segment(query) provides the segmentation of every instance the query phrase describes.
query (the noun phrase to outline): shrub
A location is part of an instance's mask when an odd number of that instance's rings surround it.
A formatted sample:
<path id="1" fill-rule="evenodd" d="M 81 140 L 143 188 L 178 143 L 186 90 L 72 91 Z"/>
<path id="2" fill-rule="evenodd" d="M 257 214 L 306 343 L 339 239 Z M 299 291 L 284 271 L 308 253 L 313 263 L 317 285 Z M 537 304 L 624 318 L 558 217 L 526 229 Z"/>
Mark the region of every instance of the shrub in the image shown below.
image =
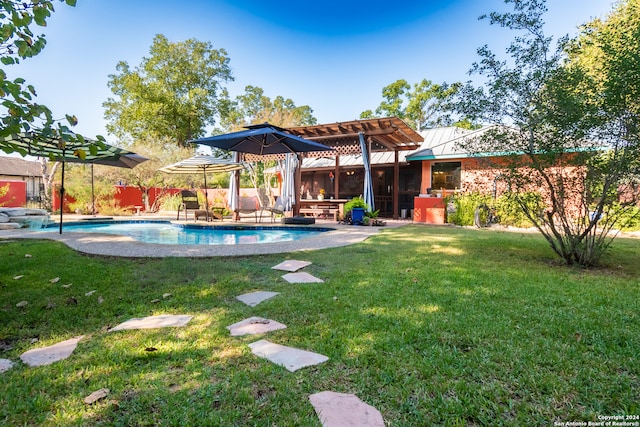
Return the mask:
<path id="1" fill-rule="evenodd" d="M 474 214 L 477 207 L 482 204 L 491 204 L 491 196 L 487 194 L 483 194 L 476 192 L 471 193 L 463 193 L 457 194 L 447 197 L 448 203 L 453 203 L 455 209 L 448 213 L 447 218 L 447 222 L 463 226 L 469 226 L 474 224 Z"/>
<path id="2" fill-rule="evenodd" d="M 514 193 L 505 193 L 495 200 L 492 199 L 491 195 L 474 192 L 475 193 L 456 194 L 447 198 L 448 202 L 454 204 L 455 210 L 448 212 L 447 221 L 456 225 L 469 226 L 474 224 L 474 217 L 475 211 L 480 205 L 485 204 L 494 210 L 495 215 L 497 216 L 500 224 L 510 226 L 523 228 L 532 227 L 533 225 L 528 219 L 520 206 L 516 201 Z M 530 211 L 542 211 L 542 201 L 541 196 L 537 193 L 530 192 L 517 195 L 526 205 L 530 207 Z"/>
<path id="3" fill-rule="evenodd" d="M 499 219 L 499 223 L 506 226 L 512 226 L 522 228 L 528 228 L 534 225 L 526 216 L 520 205 L 516 201 L 514 193 L 503 193 L 493 204 L 496 214 Z M 533 192 L 521 193 L 518 196 L 521 201 L 525 203 L 529 212 L 542 212 L 543 208 L 541 194 Z"/>
<path id="4" fill-rule="evenodd" d="M 619 229 L 623 231 L 640 231 L 640 207 L 635 206 L 631 208 L 620 214 L 618 219 Z"/>
<path id="5" fill-rule="evenodd" d="M 158 205 L 160 210 L 167 211 L 177 211 L 179 207 L 180 207 L 182 203 L 182 199 L 180 193 L 174 194 L 165 194 L 159 197 Z"/>

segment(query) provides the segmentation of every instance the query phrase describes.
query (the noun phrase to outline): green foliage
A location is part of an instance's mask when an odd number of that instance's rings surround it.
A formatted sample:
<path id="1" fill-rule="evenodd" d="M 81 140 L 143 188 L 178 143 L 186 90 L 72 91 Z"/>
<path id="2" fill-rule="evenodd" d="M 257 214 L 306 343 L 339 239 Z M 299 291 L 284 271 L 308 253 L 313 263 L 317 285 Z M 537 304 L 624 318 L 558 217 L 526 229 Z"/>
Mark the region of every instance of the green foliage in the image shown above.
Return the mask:
<path id="1" fill-rule="evenodd" d="M 640 207 L 636 206 L 623 206 L 619 204 L 615 204 L 613 207 L 613 212 L 610 214 L 616 216 L 616 224 L 619 224 L 619 229 L 623 231 L 640 231 Z"/>
<path id="2" fill-rule="evenodd" d="M 182 203 L 182 199 L 180 193 L 174 194 L 165 194 L 159 197 L 158 207 L 162 211 L 177 211 L 180 207 Z"/>
<path id="3" fill-rule="evenodd" d="M 30 132 L 34 139 L 59 139 L 66 142 L 77 142 L 92 150 L 93 144 L 87 143 L 82 136 L 71 132 L 65 123 L 74 126 L 77 122 L 77 117 L 66 113 L 64 120 L 54 119 L 54 115 L 48 107 L 35 101 L 36 89 L 20 77 L 10 80 L 5 69 L 0 69 L 0 91 L 2 111 L 0 115 L 0 149 L 6 153 L 18 152 L 24 156 L 28 153 L 18 145 L 1 139 L 24 132 Z M 20 63 L 20 61 L 37 55 L 44 49 L 46 42 L 44 35 L 34 35 L 34 26 L 44 27 L 54 11 L 54 1 L 41 0 L 35 1 L 0 0 L 0 63 L 8 67 Z M 81 158 L 85 153 L 84 149 L 75 150 L 75 155 Z M 75 6 L 77 0 L 63 0 L 68 6 Z"/>
<path id="4" fill-rule="evenodd" d="M 220 107 L 220 97 L 224 89 L 223 83 L 233 80 L 227 53 L 224 49 L 213 49 L 211 43 L 190 39 L 183 42 L 170 42 L 164 35 L 155 35 L 150 51 L 150 56 L 143 58 L 141 64 L 133 69 L 124 61 L 118 63 L 115 74 L 109 75 L 108 86 L 117 98 L 109 98 L 104 104 L 108 131 L 121 138 L 129 138 L 133 139 L 171 137 L 181 146 L 185 146 L 189 140 L 203 136 L 206 127 L 214 124 Z"/>
<path id="5" fill-rule="evenodd" d="M 76 426 L 200 425 L 205 426 L 321 426 L 308 394 L 327 389 L 353 393 L 382 412 L 387 426 L 545 426 L 556 420 L 598 421 L 599 414 L 638 414 L 640 323 L 638 308 L 638 240 L 618 239 L 601 269 L 587 270 L 559 266 L 540 235 L 410 225 L 376 234 L 360 244 L 304 253 L 308 272 L 325 280 L 324 286 L 291 287 L 272 266 L 286 258 L 286 253 L 245 257 L 123 258 L 82 255 L 57 242 L 20 239 L 0 244 L 0 302 L 0 356 L 18 363 L 2 374 L 0 416 L 3 425 Z M 289 327 L 267 334 L 270 341 L 327 355 L 328 362 L 294 373 L 252 354 L 247 345 L 260 337 L 232 337 L 225 327 L 251 315 L 276 320 Z M 85 335 L 69 359 L 34 368 L 18 362 L 21 353 L 80 335 Z M 107 332 L 109 328 L 130 319 L 159 314 L 186 314 L 194 316 L 186 327 Z M 259 289 L 280 292 L 278 296 L 253 308 L 236 301 L 236 296 Z M 101 388 L 109 388 L 109 397 L 90 406 L 82 399 Z M 15 307 L 20 300 L 29 302 L 26 307 Z"/>
<path id="6" fill-rule="evenodd" d="M 346 214 L 350 213 L 353 209 L 354 208 L 362 208 L 366 211 L 365 212 L 369 211 L 369 207 L 365 202 L 363 198 L 359 197 L 355 197 L 346 202 L 343 209 L 345 214 Z"/>
<path id="7" fill-rule="evenodd" d="M 535 192 L 512 193 L 508 193 L 503 194 L 494 201 L 493 205 L 496 214 L 499 219 L 499 223 L 506 226 L 511 226 L 521 228 L 529 228 L 535 226 L 528 217 L 525 212 L 533 213 L 537 218 L 541 215 L 544 208 L 541 195 Z"/>
<path id="8" fill-rule="evenodd" d="M 519 194 L 506 192 L 494 200 L 491 195 L 475 192 L 455 194 L 447 197 L 448 205 L 452 203 L 454 208 L 447 215 L 447 222 L 463 226 L 470 226 L 474 225 L 474 218 L 475 212 L 478 206 L 485 205 L 489 206 L 497 217 L 500 224 L 506 226 L 511 226 L 521 228 L 528 228 L 533 226 L 522 207 L 523 203 L 529 212 L 538 212 L 538 217 L 543 208 L 542 199 L 539 193 L 531 192 L 526 192 Z"/>
<path id="9" fill-rule="evenodd" d="M 469 226 L 474 225 L 474 215 L 477 207 L 483 204 L 489 205 L 492 200 L 491 195 L 483 194 L 476 192 L 471 193 L 464 193 L 454 194 L 447 197 L 447 202 L 454 204 L 455 209 L 447 214 L 447 222 L 462 226 Z"/>
<path id="10" fill-rule="evenodd" d="M 519 195 L 535 190 L 545 195 L 546 208 L 541 216 L 538 204 L 521 204 L 528 218 L 545 237 L 554 251 L 569 264 L 595 265 L 615 237 L 610 231 L 615 225 L 615 217 L 606 215 L 607 221 L 598 220 L 615 202 L 617 188 L 630 182 L 640 182 L 640 113 L 640 87 L 639 83 L 640 58 L 637 54 L 640 44 L 640 10 L 637 0 L 620 1 L 606 21 L 596 20 L 583 28 L 580 37 L 571 41 L 564 39 L 554 45 L 553 40 L 545 35 L 543 15 L 547 11 L 544 0 L 528 1 L 508 0 L 514 11 L 503 13 L 494 12 L 482 17 L 491 23 L 518 32 L 507 50 L 511 57 L 508 61 L 501 60 L 486 46 L 479 48 L 480 62 L 474 63 L 471 72 L 488 77 L 482 88 L 467 85 L 460 90 L 458 111 L 475 120 L 498 124 L 475 138 L 464 141 L 460 147 L 471 153 L 504 153 L 493 166 L 501 171 L 511 190 Z M 606 156 L 597 156 L 603 150 L 609 151 Z"/>
<path id="11" fill-rule="evenodd" d="M 367 119 L 378 117 L 397 117 L 402 119 L 412 128 L 418 130 L 452 124 L 451 114 L 452 109 L 451 101 L 461 85 L 456 83 L 450 85 L 445 82 L 441 84 L 437 84 L 425 79 L 411 86 L 406 80 L 400 79 L 383 88 L 382 95 L 384 99 L 374 112 L 367 110 L 361 113 L 360 118 Z"/>
<path id="12" fill-rule="evenodd" d="M 220 133 L 237 131 L 247 124 L 257 124 L 267 122 L 284 128 L 300 126 L 313 125 L 317 123 L 310 106 L 296 106 L 293 100 L 278 95 L 274 100 L 264 95 L 262 88 L 249 85 L 245 87 L 245 93 L 237 96 L 235 100 L 231 100 L 226 90 L 221 101 L 221 119 L 220 123 L 222 128 L 216 132 Z"/>

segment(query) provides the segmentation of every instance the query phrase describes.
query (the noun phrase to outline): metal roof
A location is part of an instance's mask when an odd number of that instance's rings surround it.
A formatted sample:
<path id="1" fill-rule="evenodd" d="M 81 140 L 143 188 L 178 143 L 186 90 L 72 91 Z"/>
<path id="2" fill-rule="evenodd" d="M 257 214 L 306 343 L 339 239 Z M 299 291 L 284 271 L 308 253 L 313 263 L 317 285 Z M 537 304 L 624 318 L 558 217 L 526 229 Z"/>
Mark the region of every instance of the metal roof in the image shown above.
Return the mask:
<path id="1" fill-rule="evenodd" d="M 457 145 L 465 138 L 478 136 L 494 126 L 486 126 L 476 130 L 471 130 L 453 127 L 445 127 L 426 130 L 422 132 L 424 138 L 424 142 L 419 150 L 415 151 L 407 156 L 407 160 L 430 160 L 460 158 L 470 157 L 469 153 L 463 150 Z"/>

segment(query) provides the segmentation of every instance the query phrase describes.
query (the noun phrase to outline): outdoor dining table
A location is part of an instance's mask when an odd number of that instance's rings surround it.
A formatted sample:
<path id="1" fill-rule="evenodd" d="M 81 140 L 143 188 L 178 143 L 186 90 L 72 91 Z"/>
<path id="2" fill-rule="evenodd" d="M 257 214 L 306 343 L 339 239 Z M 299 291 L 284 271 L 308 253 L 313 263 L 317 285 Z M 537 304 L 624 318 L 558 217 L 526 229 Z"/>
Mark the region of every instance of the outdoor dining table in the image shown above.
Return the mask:
<path id="1" fill-rule="evenodd" d="M 338 209 L 340 219 L 344 217 L 344 206 L 348 199 L 340 199 L 326 198 L 321 200 L 315 199 L 300 199 L 300 205 L 301 209 L 308 208 L 315 208 L 326 207 L 333 208 L 337 207 Z"/>

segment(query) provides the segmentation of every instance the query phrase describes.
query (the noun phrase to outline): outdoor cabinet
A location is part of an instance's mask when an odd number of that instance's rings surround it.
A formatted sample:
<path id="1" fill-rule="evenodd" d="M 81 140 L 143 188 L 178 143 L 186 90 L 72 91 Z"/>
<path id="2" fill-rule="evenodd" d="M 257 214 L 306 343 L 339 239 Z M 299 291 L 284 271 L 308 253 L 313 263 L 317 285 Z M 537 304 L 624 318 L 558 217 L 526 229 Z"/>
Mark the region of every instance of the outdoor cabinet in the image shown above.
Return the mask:
<path id="1" fill-rule="evenodd" d="M 445 199 L 441 197 L 414 197 L 414 210 L 413 221 L 418 222 L 434 224 L 444 224 L 446 217 L 446 206 Z"/>

